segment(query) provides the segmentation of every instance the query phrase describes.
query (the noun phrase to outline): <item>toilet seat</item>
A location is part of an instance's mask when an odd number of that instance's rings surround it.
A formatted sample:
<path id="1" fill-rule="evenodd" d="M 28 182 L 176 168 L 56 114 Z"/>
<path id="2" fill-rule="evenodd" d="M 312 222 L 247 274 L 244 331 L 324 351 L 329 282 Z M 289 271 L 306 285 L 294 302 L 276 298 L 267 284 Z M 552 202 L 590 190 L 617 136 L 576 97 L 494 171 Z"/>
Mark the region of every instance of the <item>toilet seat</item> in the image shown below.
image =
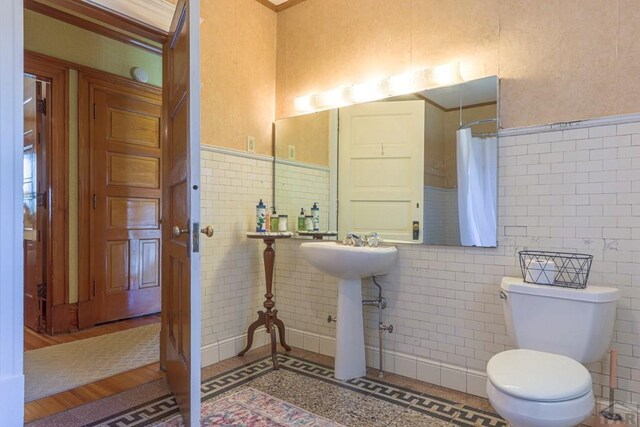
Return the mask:
<path id="1" fill-rule="evenodd" d="M 575 399 L 592 392 L 592 379 L 588 370 L 580 363 L 566 356 L 526 349 L 516 349 L 502 352 L 492 357 L 487 366 L 487 375 L 489 380 L 495 388 L 501 392 L 519 399 L 540 402 L 558 402 Z"/>

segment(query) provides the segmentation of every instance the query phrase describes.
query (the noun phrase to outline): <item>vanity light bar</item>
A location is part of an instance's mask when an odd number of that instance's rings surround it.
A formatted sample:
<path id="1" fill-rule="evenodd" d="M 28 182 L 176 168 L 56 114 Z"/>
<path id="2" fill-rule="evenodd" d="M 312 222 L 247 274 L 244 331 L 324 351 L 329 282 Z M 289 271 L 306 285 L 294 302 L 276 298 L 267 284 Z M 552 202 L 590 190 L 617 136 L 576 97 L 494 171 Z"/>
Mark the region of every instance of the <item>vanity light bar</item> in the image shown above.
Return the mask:
<path id="1" fill-rule="evenodd" d="M 305 113 L 341 107 L 354 104 L 378 100 L 392 96 L 402 95 L 433 88 L 445 86 L 462 82 L 459 63 L 452 63 L 421 70 L 408 72 L 402 74 L 391 76 L 378 80 L 341 87 L 317 94 L 303 96 L 295 98 L 294 105 L 296 112 Z"/>

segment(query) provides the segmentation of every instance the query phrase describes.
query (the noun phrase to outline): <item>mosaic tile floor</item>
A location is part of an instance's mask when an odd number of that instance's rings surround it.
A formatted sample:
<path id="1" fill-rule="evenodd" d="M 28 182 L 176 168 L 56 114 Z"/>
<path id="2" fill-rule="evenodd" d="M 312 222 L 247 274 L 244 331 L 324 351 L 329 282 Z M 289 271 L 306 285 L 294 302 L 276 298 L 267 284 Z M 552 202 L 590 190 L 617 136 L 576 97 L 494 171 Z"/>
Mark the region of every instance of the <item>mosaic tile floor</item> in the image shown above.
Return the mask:
<path id="1" fill-rule="evenodd" d="M 264 351 L 254 351 L 251 357 L 234 358 L 203 369 L 202 402 L 211 402 L 239 392 L 247 388 L 252 388 L 289 403 L 318 416 L 350 427 L 395 426 L 506 426 L 506 422 L 492 412 L 486 400 L 394 375 L 387 375 L 384 381 L 376 379 L 374 370 L 366 377 L 345 381 L 333 379 L 333 371 L 330 366 L 331 358 L 295 349 L 292 354 L 279 354 L 281 370 L 274 371 Z M 99 408 L 91 408 L 91 404 L 30 424 L 32 426 L 124 426 L 161 425 L 178 414 L 175 402 L 163 381 L 158 381 L 104 400 Z M 123 402 L 129 403 L 122 409 Z"/>

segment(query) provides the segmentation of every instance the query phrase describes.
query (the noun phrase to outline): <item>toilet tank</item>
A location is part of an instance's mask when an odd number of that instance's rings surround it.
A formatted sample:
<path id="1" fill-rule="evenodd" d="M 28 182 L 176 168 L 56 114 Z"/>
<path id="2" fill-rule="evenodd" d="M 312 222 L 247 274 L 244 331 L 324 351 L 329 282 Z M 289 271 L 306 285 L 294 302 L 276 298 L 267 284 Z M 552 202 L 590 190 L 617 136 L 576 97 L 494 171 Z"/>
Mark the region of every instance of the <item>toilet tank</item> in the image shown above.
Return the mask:
<path id="1" fill-rule="evenodd" d="M 613 335 L 617 301 L 620 296 L 619 290 L 615 288 L 592 286 L 582 289 L 574 289 L 555 286 L 539 285 L 526 283 L 520 278 L 504 277 L 501 283 L 501 292 L 507 332 L 518 348 L 530 349 L 564 355 L 583 363 L 589 363 L 601 360 L 609 349 Z"/>

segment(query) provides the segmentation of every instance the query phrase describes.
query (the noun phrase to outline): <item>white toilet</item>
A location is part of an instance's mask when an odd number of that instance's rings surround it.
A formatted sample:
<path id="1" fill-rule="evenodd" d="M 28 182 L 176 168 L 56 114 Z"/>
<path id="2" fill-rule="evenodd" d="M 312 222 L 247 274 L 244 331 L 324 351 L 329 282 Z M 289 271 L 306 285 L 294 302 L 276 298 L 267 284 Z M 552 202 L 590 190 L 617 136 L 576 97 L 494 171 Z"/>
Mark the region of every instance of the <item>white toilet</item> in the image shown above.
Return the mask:
<path id="1" fill-rule="evenodd" d="M 594 405 L 591 375 L 582 364 L 601 360 L 609 349 L 613 333 L 617 301 L 621 293 L 615 288 L 589 286 L 585 289 L 574 289 L 525 283 L 521 278 L 506 277 L 502 280 L 500 293 L 503 303 L 507 332 L 518 349 L 501 352 L 490 359 L 487 366 L 487 395 L 495 410 L 515 427 L 565 427 L 578 425 L 590 415 Z"/>

